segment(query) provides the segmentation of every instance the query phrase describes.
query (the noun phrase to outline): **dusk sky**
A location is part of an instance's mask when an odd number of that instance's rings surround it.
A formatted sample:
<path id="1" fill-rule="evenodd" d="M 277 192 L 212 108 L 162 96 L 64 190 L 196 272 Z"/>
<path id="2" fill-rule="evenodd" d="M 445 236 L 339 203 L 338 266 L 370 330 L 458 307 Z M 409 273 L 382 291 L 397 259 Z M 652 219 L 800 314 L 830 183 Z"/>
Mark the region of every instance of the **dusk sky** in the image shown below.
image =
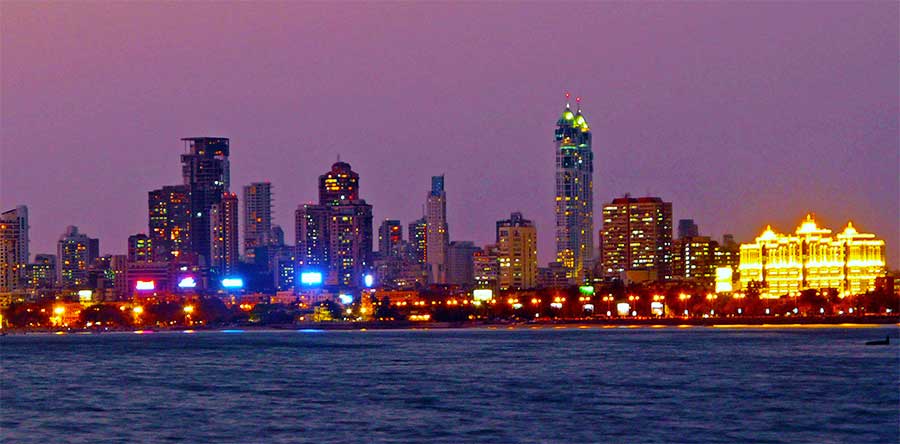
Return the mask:
<path id="1" fill-rule="evenodd" d="M 398 218 L 405 224 L 421 215 L 431 175 L 446 174 L 450 239 L 492 243 L 495 221 L 520 210 L 538 226 L 539 258 L 544 264 L 554 256 L 554 124 L 563 108 L 566 90 L 583 97 L 583 108 L 593 131 L 595 229 L 600 230 L 602 204 L 625 193 L 659 196 L 673 203 L 674 218 L 695 218 L 703 235 L 734 233 L 738 241 L 751 241 L 767 225 L 792 233 L 806 212 L 814 212 L 823 225 L 839 231 L 850 218 L 861 231 L 874 232 L 886 240 L 891 269 L 900 266 L 900 174 L 898 2 L 610 3 L 455 4 L 151 3 L 47 3 L 3 1 L 0 5 L 2 20 L 2 149 L 0 153 L 0 209 L 26 204 L 30 212 L 31 253 L 51 252 L 67 224 L 98 238 L 103 255 L 125 253 L 127 235 L 147 231 L 147 191 L 181 182 L 182 136 L 231 137 L 232 191 L 252 181 L 272 181 L 276 219 L 293 243 L 296 205 L 317 199 L 317 179 L 339 156 L 360 174 L 360 196 L 374 206 L 375 228 L 385 218 Z"/>

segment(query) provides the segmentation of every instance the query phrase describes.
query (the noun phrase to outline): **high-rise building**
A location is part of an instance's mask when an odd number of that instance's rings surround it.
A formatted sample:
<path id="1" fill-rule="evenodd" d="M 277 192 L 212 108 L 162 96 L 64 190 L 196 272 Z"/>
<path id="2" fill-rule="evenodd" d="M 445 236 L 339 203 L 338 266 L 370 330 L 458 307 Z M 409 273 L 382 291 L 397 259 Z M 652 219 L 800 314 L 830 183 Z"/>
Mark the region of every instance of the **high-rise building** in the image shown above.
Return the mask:
<path id="1" fill-rule="evenodd" d="M 57 259 L 55 255 L 49 254 L 36 254 L 34 262 L 27 265 L 26 272 L 28 288 L 33 289 L 41 289 L 54 287 L 57 277 Z"/>
<path id="2" fill-rule="evenodd" d="M 183 139 L 187 153 L 181 156 L 184 184 L 189 188 L 190 196 L 190 235 L 191 251 L 195 253 L 200 263 L 208 266 L 211 259 L 210 228 L 210 214 L 212 207 L 220 202 L 224 193 L 229 192 L 230 178 L 229 154 L 230 148 L 228 138 L 197 137 Z"/>
<path id="3" fill-rule="evenodd" d="M 875 288 L 875 280 L 886 275 L 885 242 L 873 234 L 859 233 L 850 221 L 842 232 L 834 236 L 831 230 L 819 227 L 809 214 L 792 236 L 776 233 L 770 226 L 752 243 L 740 244 L 740 281 L 742 288 L 747 289 L 752 282 L 761 285 L 761 296 L 775 298 L 785 295 L 796 295 L 804 289 L 836 289 L 841 296 L 860 294 Z"/>
<path id="4" fill-rule="evenodd" d="M 26 206 L 20 205 L 13 209 L 0 213 L 0 293 L 22 290 L 27 288 L 26 269 L 29 259 L 29 237 L 28 212 Z"/>
<path id="5" fill-rule="evenodd" d="M 402 253 L 401 248 L 403 241 L 403 234 L 402 225 L 399 220 L 385 219 L 379 227 L 378 236 L 379 253 L 381 257 L 397 256 Z"/>
<path id="6" fill-rule="evenodd" d="M 182 185 L 168 186 L 148 192 L 149 226 L 149 236 L 153 251 L 154 261 L 191 261 L 191 217 L 190 190 L 188 186 Z"/>
<path id="7" fill-rule="evenodd" d="M 699 236 L 699 229 L 697 225 L 693 219 L 680 219 L 678 223 L 678 238 L 696 237 Z"/>
<path id="8" fill-rule="evenodd" d="M 338 205 L 343 201 L 354 201 L 359 199 L 359 175 L 353 171 L 348 163 L 338 161 L 332 165 L 331 170 L 327 172 L 319 177 L 319 205 Z"/>
<path id="9" fill-rule="evenodd" d="M 409 249 L 409 255 L 412 260 L 424 266 L 426 259 L 426 255 L 427 245 L 426 241 L 427 233 L 427 225 L 426 220 L 424 217 L 411 222 L 408 227 L 409 239 L 408 245 Z"/>
<path id="10" fill-rule="evenodd" d="M 686 236 L 673 240 L 672 248 L 672 273 L 674 278 L 688 280 L 711 286 L 715 282 L 717 265 L 716 254 L 719 247 L 718 243 L 706 236 Z"/>
<path id="11" fill-rule="evenodd" d="M 150 237 L 142 233 L 129 236 L 127 250 L 127 260 L 130 262 L 154 262 L 152 241 Z"/>
<path id="12" fill-rule="evenodd" d="M 298 266 L 301 271 L 309 270 L 322 272 L 324 276 L 329 263 L 329 242 L 328 231 L 330 216 L 330 210 L 327 206 L 310 204 L 305 204 L 298 207 L 295 213 L 295 220 L 297 247 L 297 258 Z"/>
<path id="13" fill-rule="evenodd" d="M 446 193 L 444 187 L 444 176 L 432 176 L 431 189 L 427 196 L 425 221 L 426 219 L 426 244 L 425 257 L 430 283 L 447 284 L 447 251 L 449 244 L 449 235 L 446 214 Z"/>
<path id="14" fill-rule="evenodd" d="M 632 198 L 627 196 L 615 199 L 603 207 L 603 228 L 601 232 L 603 248 L 601 252 L 602 270 L 607 277 L 622 277 L 623 273 L 640 272 L 645 275 L 644 280 L 665 280 L 671 278 L 672 208 L 672 204 L 657 197 Z"/>
<path id="15" fill-rule="evenodd" d="M 487 245 L 475 252 L 473 256 L 473 269 L 476 288 L 486 288 L 496 290 L 498 286 L 500 271 L 498 256 L 498 249 L 496 245 Z"/>
<path id="16" fill-rule="evenodd" d="M 57 245 L 58 271 L 58 283 L 65 288 L 73 288 L 85 286 L 88 282 L 88 269 L 99 256 L 99 240 L 78 232 L 77 226 L 69 226 L 59 240 Z"/>
<path id="17" fill-rule="evenodd" d="M 722 243 L 718 245 L 714 253 L 716 267 L 731 267 L 733 276 L 737 277 L 739 272 L 740 256 L 740 245 L 736 243 L 732 234 L 724 234 Z"/>
<path id="18" fill-rule="evenodd" d="M 270 240 L 273 245 L 280 246 L 286 245 L 285 239 L 284 232 L 280 225 L 272 225 Z"/>
<path id="19" fill-rule="evenodd" d="M 591 131 L 580 108 L 580 100 L 578 100 L 578 109 L 573 114 L 568 102 L 558 122 L 555 132 L 556 168 L 555 178 L 556 182 L 555 210 L 556 222 L 556 244 L 557 260 L 569 271 L 569 278 L 577 283 L 585 279 L 586 271 L 591 269 L 594 255 L 593 232 L 593 160 Z"/>
<path id="20" fill-rule="evenodd" d="M 448 254 L 448 283 L 460 286 L 464 288 L 472 287 L 475 283 L 474 274 L 474 256 L 476 252 L 481 250 L 470 241 L 453 241 L 449 243 Z"/>
<path id="21" fill-rule="evenodd" d="M 272 201 L 271 182 L 257 182 L 243 187 L 244 199 L 244 254 L 248 261 L 252 261 L 257 247 L 268 245 L 272 243 Z"/>
<path id="22" fill-rule="evenodd" d="M 220 201 L 212 206 L 210 210 L 210 225 L 211 259 L 210 268 L 221 275 L 228 275 L 234 270 L 238 262 L 239 249 L 238 244 L 238 198 L 236 193 L 224 193 Z"/>
<path id="23" fill-rule="evenodd" d="M 372 207 L 363 200 L 343 201 L 338 205 L 331 206 L 328 230 L 329 244 L 329 283 L 343 287 L 362 287 L 364 275 L 372 269 L 372 252 L 373 230 Z"/>
<path id="24" fill-rule="evenodd" d="M 532 221 L 525 219 L 520 212 L 514 212 L 509 219 L 498 221 L 496 225 L 497 253 L 499 268 L 498 284 L 501 290 L 510 289 L 530 289 L 536 287 L 538 275 L 537 254 L 537 236 L 536 229 Z"/>

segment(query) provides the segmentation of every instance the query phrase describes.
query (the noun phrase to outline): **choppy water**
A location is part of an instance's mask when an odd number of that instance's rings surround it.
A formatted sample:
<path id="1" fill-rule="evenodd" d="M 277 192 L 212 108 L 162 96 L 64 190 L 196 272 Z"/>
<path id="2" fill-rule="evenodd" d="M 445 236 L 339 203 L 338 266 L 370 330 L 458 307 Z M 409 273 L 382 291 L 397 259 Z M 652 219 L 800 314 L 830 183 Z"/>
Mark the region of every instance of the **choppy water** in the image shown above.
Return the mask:
<path id="1" fill-rule="evenodd" d="M 371 442 L 448 443 L 471 442 L 510 443 L 673 442 L 898 443 L 900 432 L 900 346 L 865 347 L 863 342 L 890 334 L 897 343 L 898 329 L 893 326 L 877 328 L 773 329 L 555 329 L 323 332 L 167 333 L 5 337 L 0 340 L 2 383 L 0 387 L 0 437 L 7 443 L 187 442 L 192 443 Z"/>

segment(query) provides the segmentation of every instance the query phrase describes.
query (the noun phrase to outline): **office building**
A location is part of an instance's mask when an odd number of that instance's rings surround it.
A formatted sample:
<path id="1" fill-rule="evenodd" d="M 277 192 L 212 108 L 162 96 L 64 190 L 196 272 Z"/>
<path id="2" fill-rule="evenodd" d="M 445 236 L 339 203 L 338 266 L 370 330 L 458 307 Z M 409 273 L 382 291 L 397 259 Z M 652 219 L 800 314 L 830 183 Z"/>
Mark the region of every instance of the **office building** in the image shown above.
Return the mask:
<path id="1" fill-rule="evenodd" d="M 330 206 L 330 217 L 328 229 L 329 245 L 329 266 L 328 283 L 344 287 L 362 287 L 364 275 L 372 270 L 372 252 L 373 230 L 372 207 L 363 200 L 343 201 L 337 205 Z"/>
<path id="2" fill-rule="evenodd" d="M 183 185 L 167 186 L 148 192 L 149 228 L 148 236 L 153 252 L 154 261 L 184 261 L 189 262 L 193 260 L 191 252 L 191 216 L 190 193 L 190 187 Z"/>
<path id="3" fill-rule="evenodd" d="M 127 248 L 127 260 L 130 262 L 154 262 L 152 241 L 150 237 L 142 233 L 129 236 Z"/>
<path id="4" fill-rule="evenodd" d="M 60 285 L 65 288 L 74 288 L 85 287 L 88 283 L 88 269 L 99 256 L 99 240 L 78 232 L 77 226 L 69 226 L 59 240 L 57 245 L 58 271 L 57 279 Z"/>
<path id="5" fill-rule="evenodd" d="M 555 175 L 556 187 L 555 204 L 557 261 L 569 270 L 568 277 L 572 282 L 579 283 L 585 279 L 587 270 L 591 269 L 594 256 L 593 231 L 593 166 L 592 137 L 590 129 L 580 108 L 580 99 L 576 112 L 572 112 L 568 102 L 557 123 L 555 134 Z"/>
<path id="6" fill-rule="evenodd" d="M 427 223 L 424 217 L 411 222 L 408 226 L 409 239 L 408 244 L 408 254 L 413 261 L 419 263 L 424 267 L 426 259 L 426 254 L 427 244 L 426 240 L 427 234 Z"/>
<path id="7" fill-rule="evenodd" d="M 29 259 L 29 234 L 28 211 L 26 206 L 20 205 L 13 209 L 0 213 L 0 293 L 12 292 L 27 289 L 26 269 Z"/>
<path id="8" fill-rule="evenodd" d="M 271 182 L 257 182 L 243 187 L 244 211 L 244 229 L 243 252 L 248 262 L 252 262 L 257 247 L 273 244 L 272 205 L 272 197 Z"/>
<path id="9" fill-rule="evenodd" d="M 498 249 L 496 245 L 487 245 L 477 251 L 473 255 L 473 269 L 476 288 L 482 288 L 496 290 L 498 289 L 500 270 Z"/>
<path id="10" fill-rule="evenodd" d="M 425 238 L 426 246 L 425 252 L 426 268 L 429 274 L 429 283 L 443 284 L 447 283 L 447 251 L 449 244 L 449 236 L 446 209 L 446 193 L 444 187 L 444 175 L 432 177 L 430 190 L 427 196 L 425 222 L 426 220 L 426 234 Z"/>
<path id="11" fill-rule="evenodd" d="M 499 265 L 498 285 L 501 290 L 510 289 L 530 289 L 536 287 L 538 275 L 537 254 L 537 233 L 533 222 L 524 218 L 520 212 L 514 212 L 509 219 L 498 221 L 496 225 L 497 254 Z"/>
<path id="12" fill-rule="evenodd" d="M 627 280 L 668 280 L 671 276 L 672 210 L 672 204 L 657 197 L 632 198 L 626 195 L 607 204 L 603 207 L 602 249 L 601 253 L 602 271 L 605 276 L 610 277 L 624 278 L 627 273 L 641 278 L 631 278 Z"/>
<path id="13" fill-rule="evenodd" d="M 475 281 L 474 276 L 474 256 L 476 252 L 481 250 L 470 241 L 453 241 L 449 243 L 448 252 L 448 283 L 467 288 L 474 286 Z"/>
<path id="14" fill-rule="evenodd" d="M 211 236 L 210 214 L 213 206 L 221 202 L 222 197 L 230 188 L 230 169 L 229 160 L 230 144 L 228 138 L 196 137 L 183 139 L 187 153 L 181 155 L 183 180 L 190 193 L 190 240 L 191 250 L 195 255 L 200 264 L 209 266 L 211 258 Z"/>
<path id="15" fill-rule="evenodd" d="M 299 206 L 295 213 L 295 220 L 297 247 L 297 260 L 300 271 L 317 271 L 326 274 L 329 263 L 329 244 L 328 231 L 330 215 L 330 210 L 328 206 L 309 204 Z"/>
<path id="16" fill-rule="evenodd" d="M 381 257 L 394 256 L 402 255 L 403 234 L 402 225 L 399 220 L 385 219 L 379 227 L 378 236 L 378 251 Z"/>
<path id="17" fill-rule="evenodd" d="M 717 264 L 716 253 L 719 248 L 718 243 L 706 236 L 684 236 L 673 241 L 672 254 L 672 260 L 673 278 L 692 281 L 705 285 L 711 285 L 715 282 Z"/>
<path id="18" fill-rule="evenodd" d="M 210 226 L 211 258 L 210 269 L 220 275 L 228 275 L 232 273 L 238 263 L 239 246 L 238 239 L 239 234 L 238 227 L 238 198 L 236 193 L 224 193 L 219 202 L 213 205 L 210 210 Z"/>
<path id="19" fill-rule="evenodd" d="M 349 163 L 338 161 L 332 165 L 331 170 L 327 172 L 319 177 L 319 205 L 338 205 L 343 201 L 355 201 L 359 199 L 359 173 L 353 172 Z"/>
<path id="20" fill-rule="evenodd" d="M 45 289 L 54 287 L 57 279 L 57 259 L 55 255 L 49 254 L 36 254 L 33 262 L 27 265 L 26 272 L 27 285 L 29 289 Z"/>

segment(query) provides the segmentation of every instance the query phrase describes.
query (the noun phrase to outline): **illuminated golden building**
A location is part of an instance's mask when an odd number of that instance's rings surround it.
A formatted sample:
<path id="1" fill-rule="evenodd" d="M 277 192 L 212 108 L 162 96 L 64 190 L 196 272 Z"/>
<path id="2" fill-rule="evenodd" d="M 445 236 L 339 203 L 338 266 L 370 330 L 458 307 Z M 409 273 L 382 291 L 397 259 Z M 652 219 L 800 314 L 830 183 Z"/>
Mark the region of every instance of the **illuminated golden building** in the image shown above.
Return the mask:
<path id="1" fill-rule="evenodd" d="M 786 294 L 795 294 L 804 289 L 837 289 L 842 296 L 864 293 L 874 288 L 876 278 L 885 276 L 885 243 L 873 234 L 859 233 L 849 221 L 844 231 L 834 236 L 829 229 L 818 227 L 812 215 L 808 215 L 792 236 L 776 233 L 770 226 L 752 243 L 742 244 L 740 248 L 740 280 L 742 288 L 747 288 L 752 281 L 762 283 L 762 296 L 776 298 Z"/>

